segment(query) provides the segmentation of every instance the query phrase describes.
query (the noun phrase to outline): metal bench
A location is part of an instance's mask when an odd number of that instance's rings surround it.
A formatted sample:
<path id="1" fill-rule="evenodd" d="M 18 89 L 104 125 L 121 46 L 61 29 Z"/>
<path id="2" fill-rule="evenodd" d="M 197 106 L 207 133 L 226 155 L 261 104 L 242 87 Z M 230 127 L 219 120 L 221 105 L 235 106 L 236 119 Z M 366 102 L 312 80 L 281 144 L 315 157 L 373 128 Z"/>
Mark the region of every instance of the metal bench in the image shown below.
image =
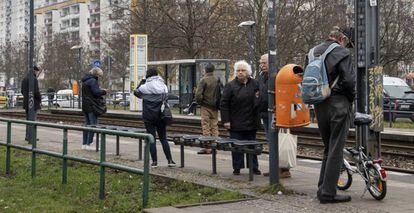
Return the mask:
<path id="1" fill-rule="evenodd" d="M 249 140 L 244 140 L 246 141 L 237 141 L 233 143 L 233 150 L 231 151 L 237 152 L 246 153 L 248 157 L 249 177 L 249 181 L 252 181 L 253 179 L 253 155 L 259 155 L 262 153 L 263 149 L 263 145 L 267 143 L 265 142 L 261 142 Z"/>
<path id="2" fill-rule="evenodd" d="M 263 150 L 263 146 L 267 142 L 249 141 L 242 141 L 234 139 L 207 136 L 197 135 L 174 134 L 168 136 L 176 145 L 180 145 L 180 168 L 184 168 L 184 147 L 187 146 L 198 147 L 212 149 L 212 174 L 217 174 L 217 150 L 225 151 L 240 152 L 248 154 L 249 165 L 253 165 L 253 160 L 252 155 L 260 155 Z M 253 167 L 249 166 L 249 181 L 253 181 Z"/>

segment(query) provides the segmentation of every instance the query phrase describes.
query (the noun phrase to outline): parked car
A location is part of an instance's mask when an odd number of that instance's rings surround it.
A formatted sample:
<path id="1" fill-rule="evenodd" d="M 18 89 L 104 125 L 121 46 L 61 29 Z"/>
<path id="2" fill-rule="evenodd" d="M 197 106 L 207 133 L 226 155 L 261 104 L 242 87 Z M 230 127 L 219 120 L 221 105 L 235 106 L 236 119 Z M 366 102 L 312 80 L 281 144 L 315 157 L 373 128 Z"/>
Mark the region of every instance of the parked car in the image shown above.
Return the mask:
<path id="1" fill-rule="evenodd" d="M 167 101 L 170 107 L 179 107 L 179 96 L 172 94 L 168 94 L 168 99 Z"/>
<path id="2" fill-rule="evenodd" d="M 384 102 L 383 106 L 384 110 L 384 120 L 390 120 L 390 117 L 394 122 L 398 118 L 408 118 L 414 122 L 414 93 L 404 80 L 394 77 L 383 77 L 384 95 Z M 395 111 L 390 114 L 390 110 Z"/>

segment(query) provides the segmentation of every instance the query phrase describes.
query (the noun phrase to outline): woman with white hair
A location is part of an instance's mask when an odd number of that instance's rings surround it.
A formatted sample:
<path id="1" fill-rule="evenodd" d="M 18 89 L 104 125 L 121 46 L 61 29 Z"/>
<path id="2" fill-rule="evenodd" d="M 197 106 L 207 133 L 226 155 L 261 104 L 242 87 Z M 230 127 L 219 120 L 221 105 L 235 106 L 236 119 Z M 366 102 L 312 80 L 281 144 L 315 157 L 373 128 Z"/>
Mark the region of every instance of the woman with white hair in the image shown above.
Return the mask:
<path id="1" fill-rule="evenodd" d="M 94 111 L 93 105 L 99 105 L 98 100 L 105 96 L 107 92 L 99 87 L 98 81 L 99 77 L 103 77 L 103 72 L 100 68 L 94 67 L 82 78 L 82 111 L 85 117 L 85 125 L 98 125 L 98 114 Z M 95 150 L 91 145 L 93 142 L 94 132 L 83 131 L 83 140 L 82 149 L 91 150 Z"/>
<path id="2" fill-rule="evenodd" d="M 223 93 L 220 106 L 221 118 L 225 128 L 229 130 L 231 138 L 239 140 L 256 140 L 256 131 L 261 128 L 260 123 L 259 111 L 258 108 L 260 100 L 259 93 L 259 84 L 255 79 L 251 78 L 252 72 L 251 66 L 244 60 L 243 61 L 239 61 L 234 64 L 234 69 L 236 77 L 235 79 L 226 84 Z M 233 170 L 233 175 L 240 175 L 240 169 L 245 168 L 244 161 L 244 153 L 232 152 Z M 253 168 L 254 174 L 260 175 L 261 173 L 258 167 L 257 155 L 253 156 Z"/>

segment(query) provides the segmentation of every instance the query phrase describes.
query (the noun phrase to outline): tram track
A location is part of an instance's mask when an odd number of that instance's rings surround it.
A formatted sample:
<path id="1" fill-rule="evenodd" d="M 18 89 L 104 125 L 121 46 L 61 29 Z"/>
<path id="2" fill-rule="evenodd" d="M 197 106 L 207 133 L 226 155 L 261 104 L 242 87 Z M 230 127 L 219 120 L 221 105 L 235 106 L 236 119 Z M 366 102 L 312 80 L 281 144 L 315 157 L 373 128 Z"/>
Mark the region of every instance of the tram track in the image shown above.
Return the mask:
<path id="1" fill-rule="evenodd" d="M 381 153 L 385 160 L 389 159 L 412 160 L 414 161 L 414 143 L 407 143 L 403 144 L 400 142 L 396 144 L 388 140 L 382 140 L 381 149 Z M 320 137 L 309 133 L 301 133 L 296 131 L 295 133 L 298 137 L 298 149 L 303 148 L 312 150 L 313 154 L 307 153 L 298 153 L 298 157 L 308 159 L 321 160 L 321 153 L 323 149 L 323 144 Z M 70 114 L 55 114 L 40 112 L 36 118 L 41 121 L 54 122 L 54 123 L 61 122 L 79 125 L 83 123 L 83 116 Z M 190 123 L 183 121 L 177 122 L 171 126 L 167 127 L 167 131 L 170 133 L 195 134 L 201 134 L 201 128 L 200 124 Z M 139 128 L 144 128 L 144 123 L 140 120 L 127 120 L 123 118 L 101 117 L 100 119 L 100 124 L 109 125 L 115 125 Z M 22 119 L 26 118 L 24 112 L 8 112 L 6 113 L 0 113 L 0 116 Z M 409 169 L 392 166 L 385 166 L 388 170 L 405 172 L 406 173 L 414 173 L 414 169 Z M 229 137 L 227 132 L 222 126 L 219 130 L 221 137 Z M 265 140 L 264 132 L 259 131 L 257 135 L 257 140 L 261 141 Z M 346 142 L 346 146 L 354 146 L 355 142 L 351 137 Z M 265 147 L 265 153 L 267 153 L 267 147 Z"/>

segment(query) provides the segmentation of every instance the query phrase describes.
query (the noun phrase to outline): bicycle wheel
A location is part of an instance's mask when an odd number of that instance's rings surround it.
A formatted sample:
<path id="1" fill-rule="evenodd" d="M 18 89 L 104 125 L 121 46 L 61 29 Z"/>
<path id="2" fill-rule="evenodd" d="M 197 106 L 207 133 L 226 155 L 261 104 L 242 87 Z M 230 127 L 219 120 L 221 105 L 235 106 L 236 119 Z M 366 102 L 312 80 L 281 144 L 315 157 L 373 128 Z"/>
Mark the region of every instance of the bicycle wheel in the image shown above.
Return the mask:
<path id="1" fill-rule="evenodd" d="M 366 183 L 369 187 L 368 186 L 368 190 L 373 197 L 377 200 L 381 200 L 386 196 L 387 188 L 386 181 L 384 181 L 381 179 L 381 175 L 378 170 L 373 167 L 374 166 L 371 166 L 367 167 L 367 173 L 368 175 Z"/>
<path id="2" fill-rule="evenodd" d="M 351 186 L 353 179 L 352 180 L 352 175 L 351 171 L 348 170 L 348 168 L 346 168 L 345 164 L 342 164 L 342 166 L 340 172 L 339 178 L 337 184 L 337 189 L 342 190 L 346 190 Z"/>

